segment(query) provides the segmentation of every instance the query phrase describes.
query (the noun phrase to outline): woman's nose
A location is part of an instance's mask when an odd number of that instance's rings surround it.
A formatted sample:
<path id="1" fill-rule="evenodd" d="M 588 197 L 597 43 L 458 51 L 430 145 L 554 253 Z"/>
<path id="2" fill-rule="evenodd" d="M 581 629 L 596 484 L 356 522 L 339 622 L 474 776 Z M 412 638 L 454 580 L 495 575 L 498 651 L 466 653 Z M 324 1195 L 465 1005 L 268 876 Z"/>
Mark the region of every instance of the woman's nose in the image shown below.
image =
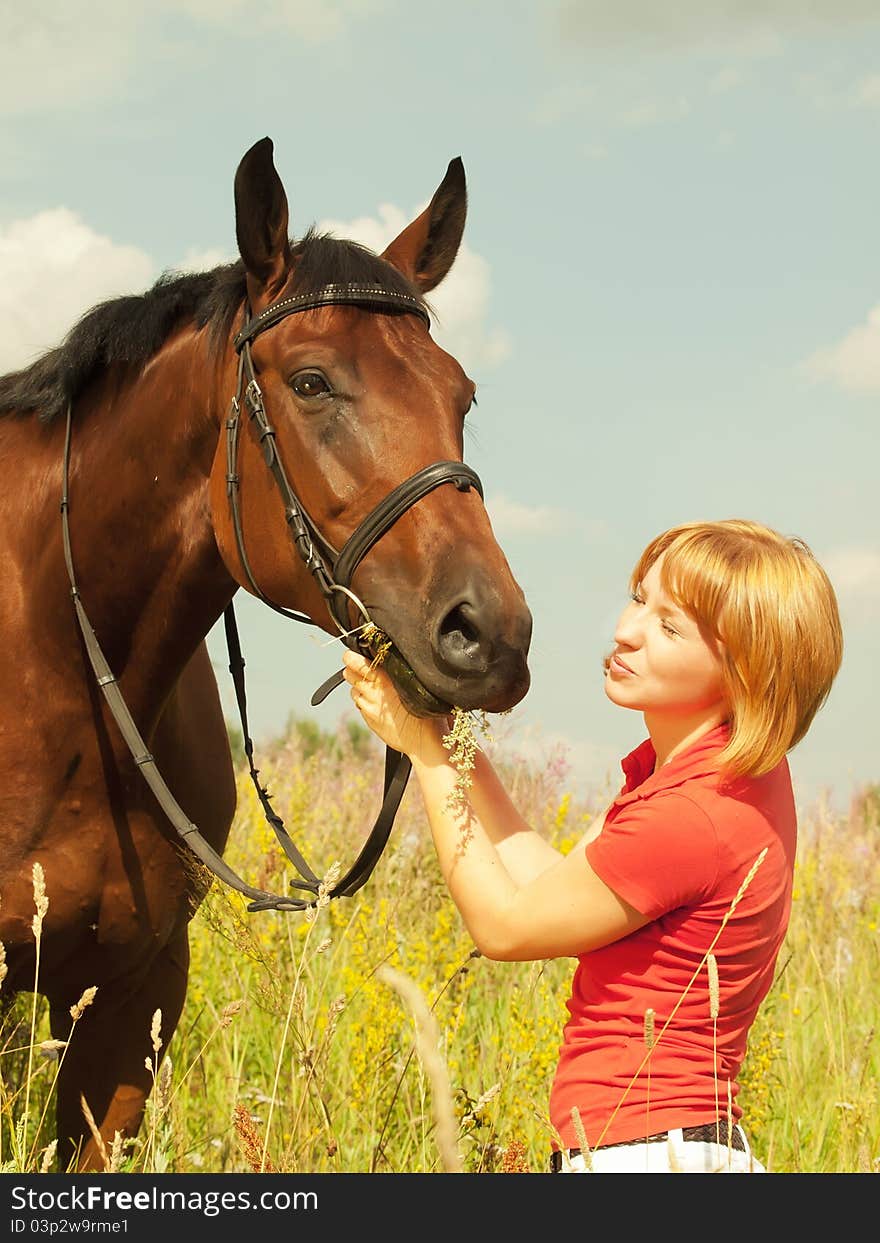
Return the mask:
<path id="1" fill-rule="evenodd" d="M 614 641 L 616 645 L 632 648 L 638 646 L 640 634 L 638 619 L 632 606 L 627 606 L 621 615 L 614 632 Z"/>

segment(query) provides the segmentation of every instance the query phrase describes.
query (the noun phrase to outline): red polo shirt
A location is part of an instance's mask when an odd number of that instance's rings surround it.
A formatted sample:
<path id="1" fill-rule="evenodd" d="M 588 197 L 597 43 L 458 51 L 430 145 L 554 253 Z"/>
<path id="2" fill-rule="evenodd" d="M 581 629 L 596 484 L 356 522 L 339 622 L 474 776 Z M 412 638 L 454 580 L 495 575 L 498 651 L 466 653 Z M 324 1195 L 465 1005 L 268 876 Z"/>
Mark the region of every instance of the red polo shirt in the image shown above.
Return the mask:
<path id="1" fill-rule="evenodd" d="M 591 867 L 608 886 L 651 921 L 635 933 L 579 957 L 550 1105 L 551 1120 L 566 1147 L 580 1146 L 570 1111 L 577 1106 L 590 1147 L 632 1139 L 672 1128 L 701 1124 L 727 1113 L 729 1083 L 735 1119 L 741 1116 L 736 1078 L 745 1055 L 749 1028 L 770 986 L 789 919 L 796 844 L 796 815 L 787 760 L 767 775 L 722 786 L 717 758 L 728 738 L 728 727 L 722 724 L 654 773 L 655 752 L 649 739 L 621 762 L 626 780 L 597 838 L 583 847 Z M 718 1015 L 713 1021 L 706 954 L 711 950 L 718 968 Z M 646 1059 L 645 1012 L 654 1010 L 654 1048 Z M 764 851 L 765 855 L 741 897 L 733 904 L 748 874 Z"/>

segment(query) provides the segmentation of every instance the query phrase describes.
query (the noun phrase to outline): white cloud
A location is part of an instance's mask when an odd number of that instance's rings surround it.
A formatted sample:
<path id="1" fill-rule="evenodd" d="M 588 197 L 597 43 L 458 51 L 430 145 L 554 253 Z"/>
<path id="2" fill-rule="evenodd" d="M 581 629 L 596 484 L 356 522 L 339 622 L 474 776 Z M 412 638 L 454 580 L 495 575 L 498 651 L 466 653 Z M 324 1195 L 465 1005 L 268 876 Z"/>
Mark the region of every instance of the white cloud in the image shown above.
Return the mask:
<path id="1" fill-rule="evenodd" d="M 539 99 L 532 112 L 532 118 L 536 124 L 543 126 L 556 124 L 570 117 L 582 114 L 593 98 L 593 88 L 578 81 L 557 83 Z"/>
<path id="2" fill-rule="evenodd" d="M 834 549 L 822 558 L 822 563 L 835 589 L 841 605 L 856 610 L 863 616 L 873 616 L 880 608 L 880 550 L 862 546 L 849 546 Z"/>
<path id="3" fill-rule="evenodd" d="M 638 128 L 675 122 L 687 116 L 690 111 L 690 105 L 684 97 L 679 96 L 675 98 L 647 100 L 628 108 L 620 117 L 621 123 L 630 128 Z"/>
<path id="4" fill-rule="evenodd" d="M 225 253 L 217 249 L 198 250 L 192 248 L 187 250 L 181 262 L 175 266 L 175 271 L 183 273 L 199 273 L 209 271 L 219 266 L 228 264 L 238 259 L 238 254 Z"/>
<path id="5" fill-rule="evenodd" d="M 311 42 L 321 42 L 341 36 L 355 20 L 376 15 L 387 6 L 383 0 L 306 0 L 264 0 L 256 6 L 249 0 L 167 0 L 163 7 L 175 13 L 184 12 L 199 22 L 234 27 L 241 30 L 252 29 L 286 29 Z M 140 0 L 141 4 L 151 7 L 151 0 Z"/>
<path id="6" fill-rule="evenodd" d="M 3 39 L 0 43 L 0 109 L 6 118 L 107 97 L 125 79 L 138 44 L 137 31 L 147 7 L 145 2 L 120 5 L 116 0 L 69 0 L 61 5 L 57 0 L 31 0 L 27 5 L 11 0 L 0 0 Z"/>
<path id="7" fill-rule="evenodd" d="M 155 277 L 155 266 L 149 256 L 135 247 L 118 244 L 96 233 L 75 214 L 61 206 L 12 223 L 0 231 L 0 372 L 21 368 L 58 343 L 84 312 L 107 298 L 143 290 Z"/>
<path id="8" fill-rule="evenodd" d="M 880 392 L 880 303 L 869 312 L 865 323 L 854 328 L 836 344 L 817 351 L 804 362 L 803 369 L 808 375 L 817 380 L 828 380 L 836 383 L 845 390 L 856 392 Z"/>
<path id="9" fill-rule="evenodd" d="M 658 4 L 656 0 L 630 0 L 625 4 L 610 5 L 604 0 L 566 0 L 559 8 L 558 25 L 561 40 L 604 51 L 611 47 L 649 46 L 661 50 L 677 50 L 692 46 L 761 55 L 775 51 L 794 35 L 814 33 L 829 28 L 835 31 L 846 25 L 878 23 L 876 0 L 814 0 L 807 6 L 800 0 L 677 0 L 677 4 Z"/>
<path id="10" fill-rule="evenodd" d="M 384 203 L 378 207 L 378 217 L 361 216 L 347 222 L 340 220 L 326 218 L 320 221 L 317 227 L 321 231 L 331 232 L 336 236 L 356 241 L 379 253 L 409 224 L 411 219 L 423 209 L 424 205 L 413 213 L 413 217 L 407 215 L 395 205 Z"/>
<path id="11" fill-rule="evenodd" d="M 486 506 L 494 531 L 499 538 L 522 534 L 543 536 L 557 533 L 567 525 L 566 516 L 559 510 L 544 506 L 527 506 L 512 500 L 500 493 L 487 499 Z"/>
<path id="12" fill-rule="evenodd" d="M 92 306 L 111 297 L 144 291 L 158 276 L 157 266 L 146 252 L 100 235 L 69 209 L 58 206 L 0 228 L 0 372 L 20 368 L 59 343 L 80 316 Z M 449 276 L 430 296 L 434 336 L 475 377 L 504 358 L 510 349 L 505 332 L 487 324 L 491 287 L 489 263 L 463 244 Z M 363 243 L 380 253 L 412 219 L 394 205 L 383 204 L 376 218 L 364 217 L 351 222 L 323 221 L 320 227 Z M 202 251 L 189 249 L 175 271 L 204 271 L 235 258 L 216 249 Z"/>
<path id="13" fill-rule="evenodd" d="M 874 74 L 863 79 L 857 83 L 854 92 L 854 101 L 858 106 L 873 107 L 880 107 L 880 74 Z"/>
<path id="14" fill-rule="evenodd" d="M 452 268 L 444 281 L 427 296 L 432 310 L 433 334 L 438 343 L 457 358 L 466 371 L 476 378 L 485 369 L 496 365 L 509 355 L 511 347 L 509 338 L 503 329 L 487 325 L 491 288 L 491 277 L 488 262 L 463 242 Z M 360 217 L 348 222 L 329 219 L 322 220 L 318 227 L 335 235 L 357 241 L 380 253 L 425 208 L 425 203 L 408 215 L 394 205 L 385 203 L 379 206 L 378 217 Z"/>
<path id="15" fill-rule="evenodd" d="M 724 94 L 740 86 L 743 80 L 743 75 L 741 70 L 731 67 L 725 67 L 714 75 L 709 84 L 710 92 L 714 94 Z"/>
<path id="16" fill-rule="evenodd" d="M 320 43 L 343 37 L 354 24 L 386 9 L 388 0 L 264 0 L 258 6 L 247 0 L 125 0 L 28 0 L 0 0 L 0 21 L 4 35 L 0 47 L 0 108 L 5 117 L 44 112 L 61 105 L 68 108 L 106 98 L 129 79 L 133 63 L 141 54 L 149 25 L 153 25 L 164 46 L 183 50 L 211 27 L 237 31 L 243 40 L 281 29 L 308 43 Z"/>

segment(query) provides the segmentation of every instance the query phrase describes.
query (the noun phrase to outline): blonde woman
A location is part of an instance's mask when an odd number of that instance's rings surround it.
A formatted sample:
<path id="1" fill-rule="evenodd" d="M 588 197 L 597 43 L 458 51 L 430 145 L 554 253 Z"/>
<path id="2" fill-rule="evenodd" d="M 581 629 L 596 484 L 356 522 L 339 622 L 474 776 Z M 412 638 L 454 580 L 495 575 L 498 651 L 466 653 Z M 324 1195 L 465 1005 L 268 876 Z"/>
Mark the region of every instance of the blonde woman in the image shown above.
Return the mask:
<path id="1" fill-rule="evenodd" d="M 384 672 L 351 652 L 344 657 L 352 698 L 369 726 L 385 743 L 411 757 L 445 881 L 478 950 L 495 960 L 578 959 L 549 1107 L 557 1142 L 552 1143 L 551 1170 L 562 1172 L 762 1172 L 742 1127 L 737 1078 L 757 1011 L 769 989 L 789 919 L 797 826 L 787 753 L 804 735 L 828 694 L 842 660 L 842 634 L 836 599 L 826 574 L 804 543 L 747 520 L 681 525 L 654 538 L 640 557 L 631 578 L 632 598 L 620 617 L 605 665 L 605 692 L 613 703 L 642 713 L 648 738 L 621 762 L 625 781 L 616 799 L 566 857 L 524 822 L 484 754 L 478 753 L 466 810 L 455 805 L 456 772 L 441 739 L 449 723 L 408 714 Z"/>

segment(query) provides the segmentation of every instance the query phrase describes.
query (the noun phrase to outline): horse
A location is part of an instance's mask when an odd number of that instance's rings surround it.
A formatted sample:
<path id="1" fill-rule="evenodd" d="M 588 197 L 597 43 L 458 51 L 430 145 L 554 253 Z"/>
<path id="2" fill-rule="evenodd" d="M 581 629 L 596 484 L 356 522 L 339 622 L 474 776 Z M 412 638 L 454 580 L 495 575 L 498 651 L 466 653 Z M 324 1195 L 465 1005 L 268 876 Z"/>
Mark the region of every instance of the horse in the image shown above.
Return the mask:
<path id="1" fill-rule="evenodd" d="M 445 278 L 460 248 L 468 204 L 463 164 L 454 158 L 428 205 L 381 253 L 309 227 L 298 240 L 289 235 L 289 201 L 267 136 L 241 156 L 233 186 L 238 258 L 204 273 L 165 272 L 145 293 L 111 299 L 88 310 L 57 347 L 0 381 L 0 457 L 5 467 L 0 500 L 0 833 L 0 937 L 7 953 L 3 997 L 35 991 L 47 1000 L 52 1038 L 67 1042 L 75 1006 L 80 1017 L 61 1064 L 55 1100 L 59 1168 L 104 1169 L 101 1147 L 138 1134 L 152 1082 L 151 1017 L 160 1009 L 164 1052 L 183 1012 L 189 969 L 188 926 L 208 887 L 188 845 L 195 839 L 220 861 L 235 812 L 234 766 L 206 637 L 240 590 L 347 643 L 369 622 L 384 639 L 385 665 L 407 706 L 424 717 L 460 709 L 506 712 L 523 698 L 529 687 L 530 610 L 492 529 L 474 473 L 462 463 L 464 419 L 475 398 L 475 382 L 431 337 L 428 293 Z M 153 767 L 197 834 L 182 838 L 144 767 Z M 36 956 L 34 864 L 41 865 L 48 900 Z M 112 683 L 146 752 L 137 755 L 106 692 Z M 96 678 L 95 647 L 112 673 Z M 349 552 L 346 574 L 337 573 L 339 548 Z"/>

